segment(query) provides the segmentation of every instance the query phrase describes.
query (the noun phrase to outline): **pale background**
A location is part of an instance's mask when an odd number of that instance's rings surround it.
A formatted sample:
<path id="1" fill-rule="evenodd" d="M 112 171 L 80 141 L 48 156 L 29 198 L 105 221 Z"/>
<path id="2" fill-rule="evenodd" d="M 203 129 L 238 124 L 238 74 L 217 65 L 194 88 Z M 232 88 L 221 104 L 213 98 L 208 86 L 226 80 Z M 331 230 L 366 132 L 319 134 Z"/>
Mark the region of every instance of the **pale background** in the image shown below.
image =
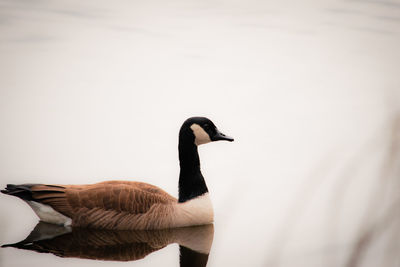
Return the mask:
<path id="1" fill-rule="evenodd" d="M 200 148 L 202 167 L 215 208 L 215 235 L 208 266 L 399 266 L 400 214 L 399 196 L 400 182 L 400 0 L 250 1 L 151 0 L 145 1 L 0 0 L 0 185 L 37 182 L 62 184 L 89 183 L 112 179 L 140 180 L 157 185 L 176 196 L 179 168 L 177 156 L 177 135 L 181 123 L 189 116 L 208 116 L 224 133 L 235 137 L 235 142 L 210 144 Z M 9 248 L 0 250 L 0 265 L 9 267 L 26 265 L 35 266 L 178 266 L 178 246 L 171 245 L 139 261 L 125 263 L 67 259 Z M 11 243 L 24 239 L 38 220 L 28 206 L 18 199 L 0 195 L 0 244 Z"/>

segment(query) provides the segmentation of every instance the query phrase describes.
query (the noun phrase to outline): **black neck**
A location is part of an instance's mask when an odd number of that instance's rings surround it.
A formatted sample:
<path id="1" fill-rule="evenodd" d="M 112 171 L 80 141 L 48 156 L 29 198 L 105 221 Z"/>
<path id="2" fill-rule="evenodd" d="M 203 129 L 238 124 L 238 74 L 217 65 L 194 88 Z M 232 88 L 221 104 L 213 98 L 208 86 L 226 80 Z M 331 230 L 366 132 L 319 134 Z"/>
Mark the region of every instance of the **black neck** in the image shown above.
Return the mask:
<path id="1" fill-rule="evenodd" d="M 204 254 L 190 249 L 186 247 L 180 245 L 180 267 L 206 267 L 209 255 L 210 254 Z"/>
<path id="2" fill-rule="evenodd" d="M 194 198 L 208 192 L 208 189 L 205 182 L 204 178 L 201 173 L 200 168 L 200 161 L 198 153 L 197 146 L 194 142 L 194 137 L 192 132 L 191 134 L 191 129 L 181 129 L 179 143 L 180 176 L 179 177 L 179 202 L 184 202 Z"/>

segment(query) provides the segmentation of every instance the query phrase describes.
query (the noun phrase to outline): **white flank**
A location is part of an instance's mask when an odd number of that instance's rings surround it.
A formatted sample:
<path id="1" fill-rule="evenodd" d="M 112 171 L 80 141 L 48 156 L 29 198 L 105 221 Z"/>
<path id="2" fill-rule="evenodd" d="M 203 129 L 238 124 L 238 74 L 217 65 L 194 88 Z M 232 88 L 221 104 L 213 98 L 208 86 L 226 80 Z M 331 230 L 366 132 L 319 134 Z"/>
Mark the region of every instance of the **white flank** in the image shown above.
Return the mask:
<path id="1" fill-rule="evenodd" d="M 195 225 L 200 225 L 209 224 L 213 222 L 213 217 L 214 217 L 212 204 L 208 193 L 206 193 L 193 199 L 185 202 L 176 204 L 176 215 L 174 225 L 176 227 L 181 227 Z"/>
<path id="2" fill-rule="evenodd" d="M 60 225 L 69 226 L 72 224 L 72 219 L 54 210 L 51 206 L 43 204 L 38 202 L 32 201 L 26 201 L 27 203 L 34 211 L 40 219 L 42 221 L 46 222 Z"/>
<path id="3" fill-rule="evenodd" d="M 209 136 L 207 132 L 205 132 L 203 128 L 197 124 L 192 124 L 190 127 L 192 130 L 195 136 L 195 144 L 198 145 L 205 144 L 211 142 L 210 136 Z"/>

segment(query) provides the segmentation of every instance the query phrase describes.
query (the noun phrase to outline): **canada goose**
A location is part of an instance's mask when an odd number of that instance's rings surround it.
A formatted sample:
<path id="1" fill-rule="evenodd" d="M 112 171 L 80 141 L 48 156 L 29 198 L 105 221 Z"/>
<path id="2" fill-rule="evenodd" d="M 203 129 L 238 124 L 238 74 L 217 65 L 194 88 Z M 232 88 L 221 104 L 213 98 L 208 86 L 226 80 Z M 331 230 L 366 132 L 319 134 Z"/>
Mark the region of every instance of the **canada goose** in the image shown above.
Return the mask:
<path id="1" fill-rule="evenodd" d="M 233 141 L 234 139 L 223 134 L 218 130 L 212 121 L 204 117 L 193 117 L 186 120 L 180 128 L 179 137 L 179 158 L 180 164 L 179 187 L 179 196 L 178 200 L 156 186 L 141 182 L 119 181 L 109 181 L 88 185 L 59 185 L 35 184 L 7 185 L 6 189 L 0 192 L 10 195 L 17 196 L 26 202 L 43 222 L 76 227 L 90 227 L 102 229 L 129 230 L 135 229 L 139 230 L 160 229 L 208 224 L 213 223 L 213 211 L 211 202 L 208 195 L 208 189 L 200 169 L 200 162 L 198 152 L 198 145 L 220 140 Z"/>
<path id="2" fill-rule="evenodd" d="M 206 266 L 206 264 L 212 243 L 214 230 L 212 224 L 207 225 L 168 229 L 158 230 L 131 230 L 125 231 L 97 229 L 75 228 L 67 227 L 43 222 L 39 222 L 26 239 L 16 243 L 3 245 L 2 247 L 13 247 L 26 250 L 36 251 L 42 253 L 51 253 L 57 256 L 63 257 L 113 261 L 133 261 L 138 260 L 173 243 L 179 244 L 181 252 L 180 257 L 185 261 L 181 260 L 181 267 L 186 266 Z M 187 265 L 182 263 L 187 261 Z"/>

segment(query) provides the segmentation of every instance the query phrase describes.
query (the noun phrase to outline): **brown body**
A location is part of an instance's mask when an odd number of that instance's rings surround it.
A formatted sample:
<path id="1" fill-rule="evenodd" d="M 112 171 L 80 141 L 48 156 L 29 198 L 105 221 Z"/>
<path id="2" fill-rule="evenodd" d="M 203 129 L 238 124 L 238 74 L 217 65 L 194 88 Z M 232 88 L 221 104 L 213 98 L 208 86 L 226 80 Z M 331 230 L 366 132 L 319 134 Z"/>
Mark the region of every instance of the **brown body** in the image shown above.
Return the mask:
<path id="1" fill-rule="evenodd" d="M 33 201 L 49 206 L 63 215 L 71 219 L 73 227 L 91 227 L 101 229 L 128 230 L 135 229 L 139 230 L 160 229 L 212 223 L 213 217 L 211 202 L 207 201 L 201 201 L 200 206 L 193 202 L 182 203 L 178 203 L 176 199 L 158 187 L 148 184 L 139 182 L 117 181 L 108 181 L 90 185 L 33 185 L 30 187 Z M 37 212 L 38 216 L 44 221 L 40 214 Z M 194 210 L 193 205 L 197 206 Z"/>

